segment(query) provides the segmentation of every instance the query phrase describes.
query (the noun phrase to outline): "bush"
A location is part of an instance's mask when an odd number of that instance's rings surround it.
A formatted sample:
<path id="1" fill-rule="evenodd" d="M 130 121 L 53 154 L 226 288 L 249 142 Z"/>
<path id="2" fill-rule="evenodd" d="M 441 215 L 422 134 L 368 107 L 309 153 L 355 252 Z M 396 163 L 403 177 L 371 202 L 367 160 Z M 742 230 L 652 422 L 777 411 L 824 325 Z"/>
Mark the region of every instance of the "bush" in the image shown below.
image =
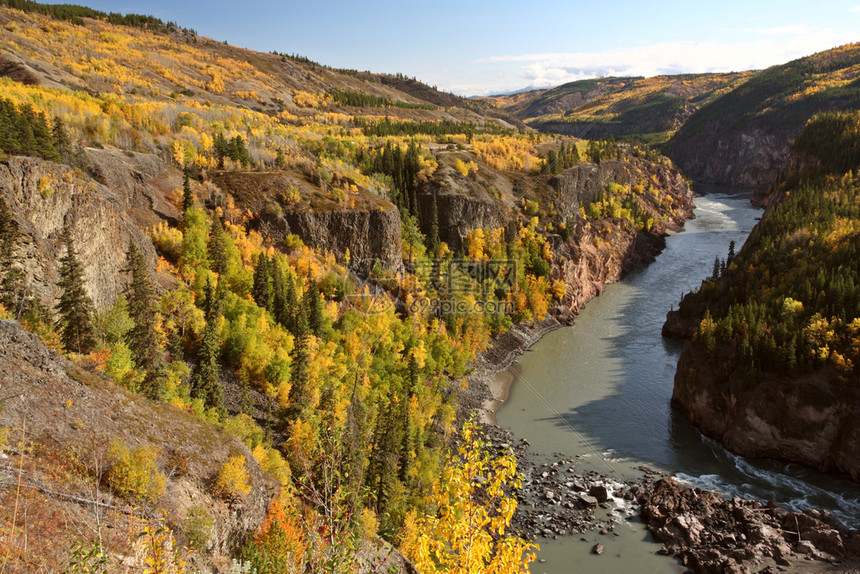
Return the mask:
<path id="1" fill-rule="evenodd" d="M 198 504 L 190 507 L 187 512 L 182 525 L 182 529 L 189 543 L 198 548 L 204 548 L 209 540 L 214 522 L 211 516 L 203 505 Z"/>
<path id="2" fill-rule="evenodd" d="M 249 479 L 246 472 L 246 458 L 241 455 L 232 456 L 222 466 L 218 473 L 215 486 L 216 490 L 221 497 L 228 499 L 237 498 L 241 494 L 247 495 L 250 491 L 251 487 Z"/>
<path id="3" fill-rule="evenodd" d="M 115 494 L 129 501 L 137 501 L 154 502 L 165 493 L 166 476 L 157 469 L 157 453 L 149 447 L 142 446 L 130 451 L 120 440 L 114 440 L 110 445 L 108 456 L 110 467 L 107 473 L 107 481 Z"/>

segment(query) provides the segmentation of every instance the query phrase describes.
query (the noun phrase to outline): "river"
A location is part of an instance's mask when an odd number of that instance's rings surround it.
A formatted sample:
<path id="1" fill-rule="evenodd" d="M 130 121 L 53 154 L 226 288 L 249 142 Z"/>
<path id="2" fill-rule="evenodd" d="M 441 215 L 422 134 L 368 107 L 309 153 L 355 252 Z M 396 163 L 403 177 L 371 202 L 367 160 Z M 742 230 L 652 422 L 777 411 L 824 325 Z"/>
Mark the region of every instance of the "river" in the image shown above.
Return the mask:
<path id="1" fill-rule="evenodd" d="M 712 271 L 715 257 L 725 258 L 732 240 L 739 249 L 762 212 L 749 204 L 749 194 L 713 189 L 696 200 L 696 218 L 686 223 L 685 231 L 668 238 L 666 248 L 653 264 L 610 286 L 598 297 L 589 302 L 573 326 L 553 331 L 525 353 L 505 376 L 514 378 L 510 396 L 496 415 L 497 424 L 530 441 L 533 452 L 578 457 L 577 472 L 592 470 L 626 479 L 641 477 L 640 465 L 675 474 L 681 481 L 691 485 L 764 500 L 774 499 L 796 510 L 811 506 L 830 509 L 852 527 L 860 527 L 860 486 L 791 465 L 768 461 L 751 461 L 735 456 L 705 437 L 670 407 L 674 375 L 682 344 L 661 337 L 661 328 L 667 313 L 686 291 L 696 288 Z M 621 523 L 610 536 L 595 534 L 538 540 L 541 550 L 531 572 L 586 574 L 607 572 L 676 573 L 684 571 L 675 560 L 657 555 L 658 546 L 636 520 Z M 602 556 L 590 555 L 590 549 L 598 541 L 607 549 Z"/>

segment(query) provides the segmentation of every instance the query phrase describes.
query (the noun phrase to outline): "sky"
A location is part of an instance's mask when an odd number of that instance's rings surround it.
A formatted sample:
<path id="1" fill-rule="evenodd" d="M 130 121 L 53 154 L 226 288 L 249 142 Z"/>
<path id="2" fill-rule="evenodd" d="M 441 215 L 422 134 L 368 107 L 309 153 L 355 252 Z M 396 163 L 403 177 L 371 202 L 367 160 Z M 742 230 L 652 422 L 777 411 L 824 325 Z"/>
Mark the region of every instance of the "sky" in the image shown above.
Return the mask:
<path id="1" fill-rule="evenodd" d="M 379 0 L 350 1 L 312 0 L 64 0 L 105 11 L 148 14 L 194 29 L 201 35 L 254 50 L 298 54 L 332 67 L 403 74 L 450 92 L 466 96 L 506 93 L 528 88 L 553 87 L 573 80 L 609 76 L 650 76 L 664 74 L 735 71 L 765 68 L 860 39 L 860 0 L 761 1 L 757 0 L 688 1 L 606 0 L 573 1 L 435 0 L 422 2 Z"/>

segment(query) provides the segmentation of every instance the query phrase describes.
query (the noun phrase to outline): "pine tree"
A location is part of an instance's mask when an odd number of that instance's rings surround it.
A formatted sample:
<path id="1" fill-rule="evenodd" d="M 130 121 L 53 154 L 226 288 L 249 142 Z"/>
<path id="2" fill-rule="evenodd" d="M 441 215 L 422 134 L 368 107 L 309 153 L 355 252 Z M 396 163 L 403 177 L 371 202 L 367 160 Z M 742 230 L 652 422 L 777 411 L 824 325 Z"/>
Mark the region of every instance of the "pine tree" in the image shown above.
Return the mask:
<path id="1" fill-rule="evenodd" d="M 268 258 L 265 253 L 261 251 L 259 255 L 254 269 L 252 293 L 252 297 L 259 307 L 265 309 L 269 308 L 270 295 L 269 278 L 270 274 Z"/>
<path id="2" fill-rule="evenodd" d="M 190 183 L 190 171 L 187 165 L 183 170 L 183 199 L 182 208 L 183 214 L 185 213 L 194 206 L 194 197 Z"/>
<path id="3" fill-rule="evenodd" d="M 218 133 L 213 139 L 213 151 L 214 155 L 217 160 L 217 165 L 218 169 L 224 169 L 224 158 L 228 156 L 230 151 L 230 144 L 222 133 Z"/>
<path id="4" fill-rule="evenodd" d="M 19 258 L 16 252 L 19 236 L 18 226 L 4 198 L 0 196 L 0 303 L 19 320 L 25 309 L 26 290 L 24 282 L 24 274 L 19 265 Z"/>
<path id="5" fill-rule="evenodd" d="M 277 257 L 273 257 L 271 264 L 272 286 L 272 291 L 270 311 L 277 322 L 282 325 L 285 325 L 285 319 L 287 315 L 287 304 L 286 285 L 284 279 L 284 274 L 279 261 Z"/>
<path id="6" fill-rule="evenodd" d="M 206 323 L 198 355 L 198 360 L 194 367 L 191 377 L 191 391 L 192 397 L 201 398 L 207 408 L 213 408 L 223 411 L 223 395 L 219 376 L 218 357 L 220 349 L 220 343 L 218 339 L 217 327 L 220 314 L 220 301 L 209 277 L 207 277 L 207 282 L 204 288 L 203 308 Z"/>
<path id="7" fill-rule="evenodd" d="M 149 277 L 144 257 L 132 239 L 127 252 L 127 266 L 125 271 L 131 275 L 130 281 L 125 291 L 128 303 L 128 312 L 135 325 L 126 334 L 126 341 L 136 366 L 144 372 L 143 393 L 154 400 L 161 396 L 164 373 L 164 357 L 158 341 L 156 299 L 154 288 Z"/>
<path id="8" fill-rule="evenodd" d="M 287 270 L 285 284 L 285 302 L 284 317 L 278 317 L 279 322 L 292 333 L 296 334 L 296 317 L 299 306 L 295 285 L 291 271 Z"/>
<path id="9" fill-rule="evenodd" d="M 95 331 L 92 321 L 94 310 L 93 302 L 87 293 L 83 283 L 83 271 L 74 247 L 74 243 L 68 230 L 63 235 L 67 250 L 65 255 L 60 259 L 60 274 L 61 278 L 57 285 L 64 290 L 56 307 L 60 317 L 57 322 L 61 332 L 61 340 L 65 349 L 79 353 L 89 353 L 96 345 Z"/>

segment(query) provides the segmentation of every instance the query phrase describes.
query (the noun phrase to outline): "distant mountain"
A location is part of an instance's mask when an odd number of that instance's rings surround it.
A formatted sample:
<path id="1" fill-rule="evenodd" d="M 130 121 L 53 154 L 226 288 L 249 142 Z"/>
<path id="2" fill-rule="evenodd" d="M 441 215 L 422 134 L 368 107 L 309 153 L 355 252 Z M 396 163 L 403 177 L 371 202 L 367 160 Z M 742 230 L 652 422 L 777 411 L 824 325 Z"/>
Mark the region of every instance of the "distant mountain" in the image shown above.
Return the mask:
<path id="1" fill-rule="evenodd" d="M 742 84 L 701 106 L 666 144 L 664 150 L 691 178 L 715 183 L 754 187 L 767 186 L 778 178 L 788 156 L 789 144 L 815 113 L 833 110 L 847 110 L 860 108 L 860 44 L 854 43 L 760 71 Z"/>
<path id="2" fill-rule="evenodd" d="M 574 81 L 555 88 L 482 98 L 498 108 L 514 115 L 540 131 L 561 133 L 591 138 L 613 136 L 653 143 L 665 142 L 698 108 L 738 85 L 751 76 L 752 72 L 725 74 L 695 74 L 646 78 L 620 78 L 612 77 Z"/>

